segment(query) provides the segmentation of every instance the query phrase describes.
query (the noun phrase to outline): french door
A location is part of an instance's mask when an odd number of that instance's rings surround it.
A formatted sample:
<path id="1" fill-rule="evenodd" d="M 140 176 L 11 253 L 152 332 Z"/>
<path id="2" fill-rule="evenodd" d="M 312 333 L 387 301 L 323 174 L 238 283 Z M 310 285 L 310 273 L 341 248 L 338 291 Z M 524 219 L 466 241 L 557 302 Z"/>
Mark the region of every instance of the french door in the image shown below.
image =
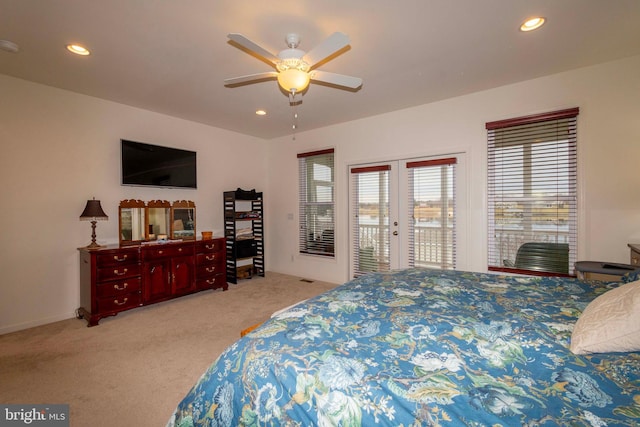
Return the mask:
<path id="1" fill-rule="evenodd" d="M 458 179 L 456 169 L 460 156 L 398 160 L 369 164 L 350 166 L 350 235 L 351 249 L 350 276 L 354 277 L 374 271 L 385 271 L 406 267 L 427 267 L 443 269 L 454 269 L 456 261 L 456 183 Z"/>

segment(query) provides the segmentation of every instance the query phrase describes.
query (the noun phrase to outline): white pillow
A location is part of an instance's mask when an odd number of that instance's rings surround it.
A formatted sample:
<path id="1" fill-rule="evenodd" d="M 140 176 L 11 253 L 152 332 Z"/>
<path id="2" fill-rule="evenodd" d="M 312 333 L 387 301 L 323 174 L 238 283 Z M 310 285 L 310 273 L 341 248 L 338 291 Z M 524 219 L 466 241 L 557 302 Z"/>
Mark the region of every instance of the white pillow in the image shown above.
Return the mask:
<path id="1" fill-rule="evenodd" d="M 570 348 L 573 353 L 578 354 L 618 352 L 640 351 L 640 281 L 635 281 L 608 291 L 596 298 L 588 305 L 575 324 L 572 334 Z"/>

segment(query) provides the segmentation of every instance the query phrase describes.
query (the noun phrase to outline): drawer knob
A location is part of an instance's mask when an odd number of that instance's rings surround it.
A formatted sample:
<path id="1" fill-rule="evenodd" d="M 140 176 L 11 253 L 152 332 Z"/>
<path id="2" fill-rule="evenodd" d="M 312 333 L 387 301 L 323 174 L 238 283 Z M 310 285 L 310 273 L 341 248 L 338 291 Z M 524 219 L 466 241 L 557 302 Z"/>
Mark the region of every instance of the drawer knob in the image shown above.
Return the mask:
<path id="1" fill-rule="evenodd" d="M 211 285 L 215 283 L 216 279 L 215 278 L 213 279 L 208 279 L 207 278 L 206 283 Z"/>
<path id="2" fill-rule="evenodd" d="M 128 283 L 126 282 L 125 281 L 122 285 L 122 286 L 117 285 L 119 284 L 114 284 L 114 289 L 119 290 L 119 291 L 124 290 L 128 287 Z"/>
<path id="3" fill-rule="evenodd" d="M 206 270 L 209 273 L 211 273 L 215 271 L 215 267 L 207 267 Z"/>
<path id="4" fill-rule="evenodd" d="M 207 256 L 204 258 L 208 261 L 210 261 L 215 260 L 216 256 L 214 255 L 209 255 L 211 256 Z"/>
<path id="5" fill-rule="evenodd" d="M 208 250 L 212 250 L 214 247 L 214 245 L 205 245 L 205 248 Z"/>
<path id="6" fill-rule="evenodd" d="M 128 269 L 124 268 L 122 272 L 121 272 L 117 269 L 114 270 L 114 274 L 120 276 L 124 275 L 125 274 L 126 274 Z"/>
<path id="7" fill-rule="evenodd" d="M 113 259 L 118 262 L 122 262 L 126 260 L 128 256 L 126 254 L 121 257 L 120 257 L 116 255 L 113 256 Z"/>
<path id="8" fill-rule="evenodd" d="M 118 299 L 114 300 L 114 303 L 117 305 L 121 305 L 119 306 L 126 304 L 126 303 L 128 300 L 128 299 L 126 296 L 121 303 Z"/>
<path id="9" fill-rule="evenodd" d="M 156 253 L 160 254 L 163 254 L 163 250 L 160 250 Z"/>

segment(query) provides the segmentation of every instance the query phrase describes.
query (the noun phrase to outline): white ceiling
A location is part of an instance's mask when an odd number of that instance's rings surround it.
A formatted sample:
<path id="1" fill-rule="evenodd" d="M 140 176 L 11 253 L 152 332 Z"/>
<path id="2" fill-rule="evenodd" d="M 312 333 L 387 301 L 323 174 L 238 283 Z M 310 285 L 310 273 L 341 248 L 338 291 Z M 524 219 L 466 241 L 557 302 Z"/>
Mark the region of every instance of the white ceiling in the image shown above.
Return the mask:
<path id="1" fill-rule="evenodd" d="M 285 34 L 295 32 L 301 36 L 300 50 L 308 51 L 332 33 L 340 30 L 350 36 L 352 48 L 321 66 L 322 70 L 364 78 L 362 89 L 354 92 L 311 83 L 298 109 L 299 132 L 474 92 L 567 70 L 640 54 L 640 0 L 290 0 L 268 1 L 229 0 L 0 0 L 0 38 L 19 44 L 18 54 L 0 50 L 0 73 L 40 83 L 267 139 L 291 134 L 293 108 L 274 80 L 229 89 L 222 82 L 226 78 L 273 70 L 270 66 L 227 42 L 227 33 L 238 32 L 275 54 L 285 48 Z M 536 14 L 548 18 L 547 25 L 529 34 L 518 31 L 521 21 Z M 93 51 L 90 57 L 78 57 L 64 50 L 67 43 L 81 43 Z M 267 109 L 267 117 L 255 116 L 256 109 Z"/>

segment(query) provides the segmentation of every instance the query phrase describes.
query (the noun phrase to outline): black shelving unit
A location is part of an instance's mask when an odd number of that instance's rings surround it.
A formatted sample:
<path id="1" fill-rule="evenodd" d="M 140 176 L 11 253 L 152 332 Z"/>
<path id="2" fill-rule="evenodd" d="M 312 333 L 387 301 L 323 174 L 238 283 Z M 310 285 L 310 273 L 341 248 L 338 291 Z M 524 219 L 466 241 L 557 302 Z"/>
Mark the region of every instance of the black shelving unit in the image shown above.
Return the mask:
<path id="1" fill-rule="evenodd" d="M 264 260 L 263 193 L 252 190 L 242 190 L 238 188 L 236 191 L 224 191 L 224 229 L 226 241 L 226 268 L 227 282 L 236 284 L 239 278 L 249 278 L 254 275 L 265 276 Z M 239 268 L 243 275 L 239 277 Z"/>

